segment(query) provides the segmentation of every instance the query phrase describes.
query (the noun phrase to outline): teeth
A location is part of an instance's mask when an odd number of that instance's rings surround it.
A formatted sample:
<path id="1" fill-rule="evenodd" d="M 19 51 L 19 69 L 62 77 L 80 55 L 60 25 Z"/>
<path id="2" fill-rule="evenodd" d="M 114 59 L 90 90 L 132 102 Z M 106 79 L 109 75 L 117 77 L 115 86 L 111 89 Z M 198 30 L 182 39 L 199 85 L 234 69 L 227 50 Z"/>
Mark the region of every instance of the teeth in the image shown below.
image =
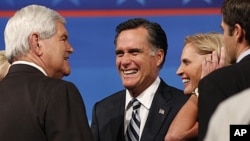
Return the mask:
<path id="1" fill-rule="evenodd" d="M 182 82 L 185 83 L 189 82 L 191 80 L 187 79 L 183 79 Z"/>
<path id="2" fill-rule="evenodd" d="M 123 70 L 124 74 L 128 75 L 129 74 L 133 74 L 137 72 L 137 70 L 124 70 L 124 72 Z"/>

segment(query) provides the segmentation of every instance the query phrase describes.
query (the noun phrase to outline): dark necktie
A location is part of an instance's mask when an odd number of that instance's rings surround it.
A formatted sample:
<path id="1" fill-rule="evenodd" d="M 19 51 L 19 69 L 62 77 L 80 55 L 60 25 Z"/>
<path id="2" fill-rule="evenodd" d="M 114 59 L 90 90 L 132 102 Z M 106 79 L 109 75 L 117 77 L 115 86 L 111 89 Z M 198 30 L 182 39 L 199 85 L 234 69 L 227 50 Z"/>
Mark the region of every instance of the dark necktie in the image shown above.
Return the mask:
<path id="1" fill-rule="evenodd" d="M 129 125 L 128 125 L 125 137 L 125 141 L 139 141 L 140 129 L 140 118 L 138 113 L 141 103 L 136 99 L 132 99 L 134 100 L 131 100 L 133 107 L 132 115 Z"/>

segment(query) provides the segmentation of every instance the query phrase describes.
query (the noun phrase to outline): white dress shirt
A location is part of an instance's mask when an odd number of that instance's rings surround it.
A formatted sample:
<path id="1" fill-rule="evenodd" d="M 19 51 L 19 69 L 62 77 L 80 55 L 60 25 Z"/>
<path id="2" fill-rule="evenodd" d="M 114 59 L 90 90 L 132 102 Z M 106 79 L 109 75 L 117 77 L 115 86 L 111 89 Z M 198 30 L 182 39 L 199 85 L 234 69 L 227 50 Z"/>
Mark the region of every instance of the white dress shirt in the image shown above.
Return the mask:
<path id="1" fill-rule="evenodd" d="M 137 97 L 136 98 L 141 104 L 139 111 L 139 115 L 141 120 L 140 131 L 140 136 L 141 138 L 142 131 L 145 125 L 146 120 L 148 116 L 149 110 L 151 106 L 153 99 L 158 87 L 159 87 L 160 82 L 160 78 L 158 76 L 155 81 L 145 90 Z M 131 104 L 130 106 L 129 103 L 133 98 L 130 94 L 128 90 L 126 90 L 126 96 L 125 113 L 125 119 L 124 123 L 125 127 L 124 131 L 126 131 L 123 133 L 126 133 L 127 127 L 130 122 L 131 116 L 132 116 L 132 112 L 133 108 Z"/>

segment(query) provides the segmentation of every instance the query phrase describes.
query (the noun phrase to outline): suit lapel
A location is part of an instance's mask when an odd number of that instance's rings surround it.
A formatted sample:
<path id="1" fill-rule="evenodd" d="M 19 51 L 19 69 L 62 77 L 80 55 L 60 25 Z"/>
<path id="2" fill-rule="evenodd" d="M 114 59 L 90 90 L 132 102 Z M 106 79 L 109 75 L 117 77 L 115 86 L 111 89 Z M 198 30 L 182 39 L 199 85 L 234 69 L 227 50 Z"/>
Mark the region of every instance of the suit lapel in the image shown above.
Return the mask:
<path id="1" fill-rule="evenodd" d="M 166 87 L 166 85 L 162 80 L 159 87 L 160 88 L 158 88 L 152 103 L 147 120 L 145 124 L 144 130 L 141 137 L 141 140 L 146 141 L 153 141 L 155 138 L 159 133 L 159 131 L 162 127 L 165 120 L 170 110 L 170 106 L 166 103 L 171 99 L 171 96 L 169 95 L 163 95 L 164 91 L 164 87 Z"/>

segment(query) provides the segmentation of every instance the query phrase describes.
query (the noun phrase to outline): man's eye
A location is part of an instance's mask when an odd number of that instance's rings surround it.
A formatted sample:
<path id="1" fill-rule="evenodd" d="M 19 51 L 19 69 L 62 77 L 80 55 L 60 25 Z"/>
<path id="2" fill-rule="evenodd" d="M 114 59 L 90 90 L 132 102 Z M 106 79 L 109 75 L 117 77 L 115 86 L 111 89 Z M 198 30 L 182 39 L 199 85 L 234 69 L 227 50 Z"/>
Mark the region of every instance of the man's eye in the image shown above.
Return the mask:
<path id="1" fill-rule="evenodd" d="M 132 50 L 130 50 L 129 53 L 133 55 L 138 55 L 141 51 L 142 50 L 134 49 Z"/>
<path id="2" fill-rule="evenodd" d="M 67 41 L 68 40 L 68 36 L 64 35 L 66 36 L 62 36 L 61 39 L 63 41 Z"/>
<path id="3" fill-rule="evenodd" d="M 125 53 L 121 52 L 116 52 L 116 56 L 119 57 L 120 57 Z"/>
<path id="4" fill-rule="evenodd" d="M 137 51 L 135 51 L 130 54 L 134 55 L 138 55 L 140 53 Z"/>

